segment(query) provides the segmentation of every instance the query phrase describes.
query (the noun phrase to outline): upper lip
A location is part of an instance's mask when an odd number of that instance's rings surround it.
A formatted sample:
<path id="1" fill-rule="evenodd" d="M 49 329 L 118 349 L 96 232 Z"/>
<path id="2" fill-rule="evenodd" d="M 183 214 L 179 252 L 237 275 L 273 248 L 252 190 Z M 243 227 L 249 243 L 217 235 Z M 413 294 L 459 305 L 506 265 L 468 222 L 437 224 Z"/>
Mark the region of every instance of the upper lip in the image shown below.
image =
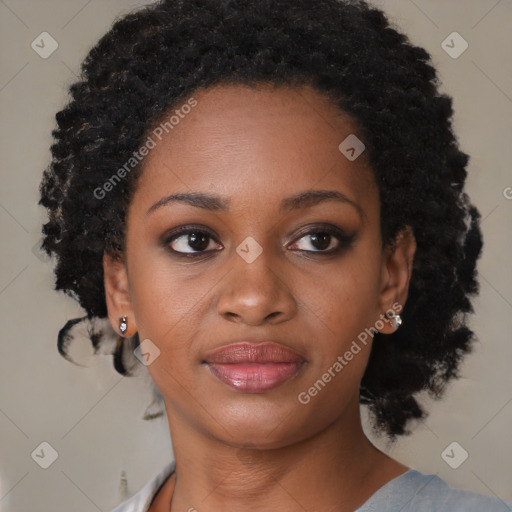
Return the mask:
<path id="1" fill-rule="evenodd" d="M 255 343 L 244 341 L 223 346 L 212 351 L 205 357 L 205 362 L 221 364 L 268 363 L 297 363 L 306 361 L 300 354 L 293 350 L 271 341 Z"/>

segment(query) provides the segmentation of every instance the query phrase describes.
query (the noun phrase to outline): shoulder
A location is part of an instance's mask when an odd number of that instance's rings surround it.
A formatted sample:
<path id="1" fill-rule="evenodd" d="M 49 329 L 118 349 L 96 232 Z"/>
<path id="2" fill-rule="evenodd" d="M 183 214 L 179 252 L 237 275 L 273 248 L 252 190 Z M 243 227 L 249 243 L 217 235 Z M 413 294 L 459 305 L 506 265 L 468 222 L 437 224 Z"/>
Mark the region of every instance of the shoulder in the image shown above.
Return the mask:
<path id="1" fill-rule="evenodd" d="M 401 512 L 512 512 L 512 501 L 505 501 L 497 497 L 493 497 L 471 491 L 454 488 L 436 474 L 427 474 L 411 469 L 389 482 L 375 493 L 370 498 L 357 512 L 383 512 L 401 510 Z"/>
<path id="2" fill-rule="evenodd" d="M 175 461 L 172 461 L 132 497 L 124 501 L 115 508 L 112 512 L 147 512 L 154 498 L 160 489 L 174 472 L 175 470 Z"/>

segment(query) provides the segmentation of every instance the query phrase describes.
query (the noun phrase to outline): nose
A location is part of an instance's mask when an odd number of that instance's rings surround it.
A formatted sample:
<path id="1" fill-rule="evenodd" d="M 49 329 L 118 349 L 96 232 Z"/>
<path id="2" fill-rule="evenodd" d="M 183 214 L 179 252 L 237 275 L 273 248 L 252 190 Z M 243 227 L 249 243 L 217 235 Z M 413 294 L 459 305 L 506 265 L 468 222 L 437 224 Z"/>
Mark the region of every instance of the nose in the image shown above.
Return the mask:
<path id="1" fill-rule="evenodd" d="M 253 261 L 249 264 L 235 252 L 230 260 L 231 270 L 221 282 L 222 288 L 218 297 L 217 308 L 219 314 L 229 321 L 254 326 L 261 325 L 266 323 L 277 324 L 288 320 L 294 316 L 297 309 L 297 304 L 289 287 L 287 277 L 283 270 L 283 266 L 271 261 L 270 251 L 265 250 Z"/>

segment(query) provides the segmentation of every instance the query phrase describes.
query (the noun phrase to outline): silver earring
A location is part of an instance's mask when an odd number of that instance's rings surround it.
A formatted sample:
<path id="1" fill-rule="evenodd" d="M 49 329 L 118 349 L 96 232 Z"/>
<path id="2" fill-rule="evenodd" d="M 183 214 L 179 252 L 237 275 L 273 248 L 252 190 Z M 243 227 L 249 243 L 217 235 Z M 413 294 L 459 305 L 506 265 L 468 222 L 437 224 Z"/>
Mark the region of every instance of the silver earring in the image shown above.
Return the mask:
<path id="1" fill-rule="evenodd" d="M 395 331 L 399 328 L 402 323 L 402 319 L 400 315 L 398 314 L 392 313 L 391 315 L 387 315 L 388 318 Z"/>
<path id="2" fill-rule="evenodd" d="M 127 330 L 127 317 L 123 317 L 119 319 L 119 329 L 122 335 L 124 335 Z"/>

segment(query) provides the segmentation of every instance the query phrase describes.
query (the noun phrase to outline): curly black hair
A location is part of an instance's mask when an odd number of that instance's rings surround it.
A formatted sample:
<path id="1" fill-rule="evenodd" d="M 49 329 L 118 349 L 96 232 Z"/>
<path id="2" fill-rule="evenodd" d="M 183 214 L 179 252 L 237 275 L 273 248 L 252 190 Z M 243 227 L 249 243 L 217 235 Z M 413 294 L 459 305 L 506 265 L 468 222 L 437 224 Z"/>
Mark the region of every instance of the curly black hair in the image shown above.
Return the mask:
<path id="1" fill-rule="evenodd" d="M 474 312 L 469 297 L 477 293 L 476 266 L 483 245 L 478 212 L 463 190 L 469 156 L 461 151 L 452 128 L 452 97 L 439 92 L 439 81 L 427 50 L 412 44 L 408 37 L 392 26 L 383 12 L 362 0 L 161 0 L 120 18 L 83 60 L 81 78 L 70 86 L 71 100 L 56 116 L 58 127 L 53 130 L 52 161 L 43 173 L 40 204 L 48 209 L 50 219 L 43 227 L 43 250 L 56 256 L 55 287 L 77 299 L 90 317 L 107 317 L 102 262 L 104 252 L 121 258 L 124 251 L 125 217 L 142 165 L 138 166 L 101 199 L 93 193 L 140 148 L 152 128 L 196 90 L 219 84 L 310 85 L 355 119 L 380 193 L 382 243 L 391 244 L 403 227 L 411 226 L 417 245 L 408 299 L 402 312 L 403 326 L 380 343 L 378 333 L 361 383 L 360 400 L 373 414 L 373 431 L 386 433 L 391 442 L 399 435 L 411 434 L 405 427 L 410 419 L 422 420 L 428 415 L 413 395 L 423 390 L 438 400 L 450 379 L 459 377 L 458 368 L 463 356 L 471 351 L 475 336 L 467 325 L 467 313 Z"/>

